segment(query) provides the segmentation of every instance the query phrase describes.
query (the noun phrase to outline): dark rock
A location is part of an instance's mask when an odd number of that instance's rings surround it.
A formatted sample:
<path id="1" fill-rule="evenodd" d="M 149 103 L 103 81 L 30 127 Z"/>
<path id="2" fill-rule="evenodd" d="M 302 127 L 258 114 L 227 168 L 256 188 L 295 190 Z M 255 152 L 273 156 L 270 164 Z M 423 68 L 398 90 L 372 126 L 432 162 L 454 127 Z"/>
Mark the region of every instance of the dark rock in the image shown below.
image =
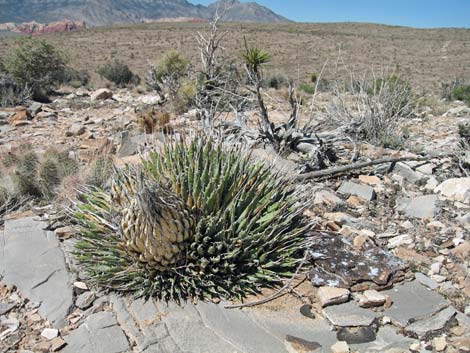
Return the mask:
<path id="1" fill-rule="evenodd" d="M 376 328 L 372 326 L 367 327 L 346 327 L 340 328 L 337 332 L 337 339 L 340 341 L 345 341 L 349 344 L 360 344 L 365 343 L 372 342 L 376 340 Z"/>
<path id="2" fill-rule="evenodd" d="M 315 315 L 316 314 L 312 313 L 312 306 L 307 304 L 301 306 L 300 311 L 301 314 L 306 317 L 313 319 L 315 319 Z"/>
<path id="3" fill-rule="evenodd" d="M 392 284 L 402 280 L 407 267 L 405 262 L 370 242 L 366 242 L 360 250 L 356 248 L 345 238 L 339 234 L 324 233 L 318 232 L 312 238 L 310 253 L 312 266 L 307 276 L 312 281 L 313 285 L 318 287 L 325 286 L 334 286 L 338 287 L 349 288 L 353 291 L 372 289 L 381 289 L 390 287 Z"/>
<path id="4" fill-rule="evenodd" d="M 285 339 L 285 344 L 288 350 L 288 352 L 297 353 L 312 353 L 316 352 L 320 350 L 322 346 L 318 343 L 316 342 L 306 341 L 306 340 L 289 335 L 287 335 Z"/>

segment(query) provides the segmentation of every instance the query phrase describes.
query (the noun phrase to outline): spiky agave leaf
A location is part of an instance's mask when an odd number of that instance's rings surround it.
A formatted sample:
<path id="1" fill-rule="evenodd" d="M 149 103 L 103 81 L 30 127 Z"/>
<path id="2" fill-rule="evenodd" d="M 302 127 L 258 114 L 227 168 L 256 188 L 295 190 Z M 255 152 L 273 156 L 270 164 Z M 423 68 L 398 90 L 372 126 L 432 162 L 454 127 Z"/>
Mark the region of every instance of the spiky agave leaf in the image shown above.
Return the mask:
<path id="1" fill-rule="evenodd" d="M 138 296 L 153 296 L 168 300 L 192 297 L 207 298 L 216 296 L 224 298 L 241 297 L 257 292 L 263 287 L 276 286 L 282 278 L 292 274 L 302 257 L 302 244 L 310 227 L 302 215 L 305 206 L 299 194 L 290 182 L 271 172 L 270 168 L 262 164 L 253 164 L 248 155 L 238 148 L 225 148 L 208 137 L 197 137 L 191 143 L 177 142 L 168 144 L 162 152 L 153 151 L 144 163 L 144 172 L 139 172 L 129 169 L 117 173 L 111 196 L 101 190 L 85 191 L 83 202 L 77 206 L 74 218 L 79 224 L 78 231 L 82 238 L 75 253 L 96 283 L 109 289 L 133 293 Z M 185 205 L 174 208 L 179 211 L 170 213 L 163 217 L 165 222 L 170 222 L 174 219 L 194 219 L 195 225 L 175 261 L 163 266 L 137 260 L 126 244 L 125 230 L 121 225 L 123 209 L 142 194 L 149 183 L 167 190 Z M 159 209 L 155 203 L 148 211 Z M 129 215 L 140 213 L 136 210 Z M 141 248 L 142 253 L 148 250 Z"/>

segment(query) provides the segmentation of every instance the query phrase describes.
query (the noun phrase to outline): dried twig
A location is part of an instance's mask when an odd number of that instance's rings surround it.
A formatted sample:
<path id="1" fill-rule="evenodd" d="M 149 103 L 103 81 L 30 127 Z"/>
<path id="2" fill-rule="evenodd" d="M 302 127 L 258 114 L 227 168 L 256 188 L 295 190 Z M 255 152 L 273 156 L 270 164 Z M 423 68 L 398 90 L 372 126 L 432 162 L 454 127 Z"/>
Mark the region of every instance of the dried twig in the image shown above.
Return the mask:
<path id="1" fill-rule="evenodd" d="M 377 165 L 389 163 L 394 163 L 406 161 L 426 161 L 437 158 L 449 157 L 452 154 L 440 154 L 442 155 L 424 156 L 400 157 L 387 157 L 370 161 L 362 162 L 355 163 L 331 168 L 298 175 L 295 180 L 301 181 L 318 178 L 330 177 L 348 172 L 355 170 L 361 169 L 372 166 Z"/>

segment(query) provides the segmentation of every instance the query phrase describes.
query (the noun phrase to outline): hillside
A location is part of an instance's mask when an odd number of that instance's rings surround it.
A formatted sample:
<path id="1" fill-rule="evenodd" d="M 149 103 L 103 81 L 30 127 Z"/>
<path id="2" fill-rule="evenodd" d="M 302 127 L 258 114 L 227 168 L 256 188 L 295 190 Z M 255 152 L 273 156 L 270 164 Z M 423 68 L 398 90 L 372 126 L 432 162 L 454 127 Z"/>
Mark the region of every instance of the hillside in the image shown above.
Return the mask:
<path id="1" fill-rule="evenodd" d="M 254 3 L 242 3 L 237 0 L 222 0 L 206 7 L 201 5 L 194 5 L 186 0 L 0 0 L 0 23 L 14 22 L 18 23 L 34 21 L 45 23 L 64 20 L 84 21 L 89 26 L 99 26 L 123 23 L 138 23 L 150 20 L 165 18 L 191 17 L 196 18 L 211 19 L 217 8 L 224 8 L 227 4 L 230 8 L 226 14 L 225 20 L 239 22 L 284 22 L 289 20 L 276 14 L 267 8 Z"/>
<path id="2" fill-rule="evenodd" d="M 267 70 L 269 74 L 285 74 L 307 80 L 312 72 L 319 72 L 326 61 L 325 77 L 330 79 L 336 76 L 335 67 L 339 57 L 346 64 L 358 69 L 378 69 L 386 67 L 407 78 L 416 87 L 432 87 L 438 90 L 442 82 L 449 82 L 456 78 L 470 77 L 470 68 L 467 64 L 470 60 L 470 30 L 458 29 L 435 29 L 429 30 L 356 23 L 306 24 L 287 23 L 279 24 L 223 24 L 223 29 L 227 30 L 225 46 L 228 54 L 239 59 L 244 35 L 250 43 L 259 45 L 274 55 L 272 63 Z M 97 79 L 96 68 L 114 57 L 121 59 L 143 78 L 148 67 L 148 60 L 158 60 L 166 50 L 174 49 L 182 52 L 196 65 L 200 60 L 194 33 L 208 29 L 207 23 L 152 23 L 94 28 L 76 32 L 48 35 L 44 38 L 69 53 L 71 65 L 88 71 Z M 5 55 L 13 43 L 12 38 L 2 38 L 0 42 L 0 56 Z"/>

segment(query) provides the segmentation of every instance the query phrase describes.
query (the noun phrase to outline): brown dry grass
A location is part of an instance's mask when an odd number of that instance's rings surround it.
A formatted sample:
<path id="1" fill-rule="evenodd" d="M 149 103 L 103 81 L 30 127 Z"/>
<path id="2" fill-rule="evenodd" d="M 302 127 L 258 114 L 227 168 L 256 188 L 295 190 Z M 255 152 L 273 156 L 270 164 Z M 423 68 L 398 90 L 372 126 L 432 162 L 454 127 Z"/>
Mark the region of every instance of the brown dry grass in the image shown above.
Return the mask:
<path id="1" fill-rule="evenodd" d="M 326 78 L 332 78 L 339 53 L 346 64 L 359 68 L 378 69 L 385 67 L 396 71 L 402 76 L 411 81 L 415 87 L 438 89 L 441 82 L 448 82 L 457 77 L 470 77 L 470 30 L 460 29 L 418 29 L 370 24 L 348 23 L 326 24 L 224 24 L 223 28 L 228 30 L 225 43 L 228 53 L 239 58 L 245 35 L 250 43 L 257 44 L 273 54 L 273 62 L 268 70 L 272 72 L 285 73 L 295 78 L 307 79 L 311 72 L 318 72 L 328 58 L 329 62 Z M 195 31 L 204 31 L 208 24 L 182 23 L 155 23 L 153 24 L 125 25 L 103 28 L 94 28 L 77 32 L 53 34 L 45 36 L 47 40 L 67 52 L 72 66 L 81 69 L 85 69 L 92 73 L 95 84 L 101 84 L 97 81 L 96 68 L 115 57 L 127 63 L 133 71 L 143 76 L 148 66 L 148 60 L 158 60 L 166 50 L 174 49 L 183 52 L 195 65 L 199 60 L 195 38 Z M 4 56 L 12 44 L 12 38 L 0 37 L 0 57 Z"/>

